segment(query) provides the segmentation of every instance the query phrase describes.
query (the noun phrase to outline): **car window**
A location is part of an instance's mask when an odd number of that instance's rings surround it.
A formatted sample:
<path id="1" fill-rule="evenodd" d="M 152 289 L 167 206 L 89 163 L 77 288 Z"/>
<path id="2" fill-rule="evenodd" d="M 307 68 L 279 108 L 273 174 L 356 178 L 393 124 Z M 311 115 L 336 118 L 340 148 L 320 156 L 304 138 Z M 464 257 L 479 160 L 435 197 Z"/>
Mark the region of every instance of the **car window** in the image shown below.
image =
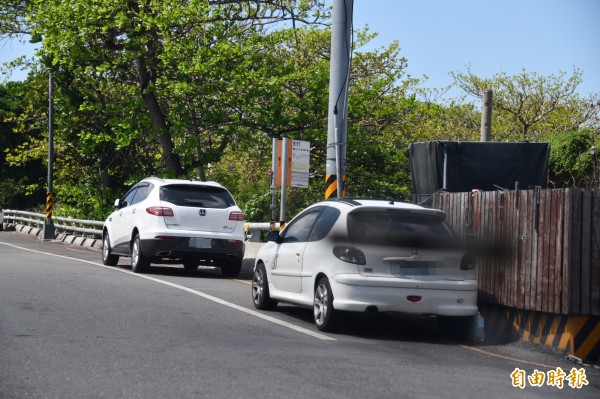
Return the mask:
<path id="1" fill-rule="evenodd" d="M 358 243 L 365 243 L 382 245 L 405 246 L 420 248 L 446 248 L 458 245 L 455 235 L 442 218 L 434 215 L 420 214 L 398 211 L 356 211 L 348 214 L 348 233 L 351 240 Z"/>
<path id="2" fill-rule="evenodd" d="M 152 184 L 148 183 L 143 183 L 138 185 L 138 188 L 136 192 L 130 205 L 132 205 L 142 201 L 146 199 L 152 190 L 153 186 Z"/>
<path id="3" fill-rule="evenodd" d="M 121 202 L 121 206 L 119 207 L 123 207 L 131 205 L 133 203 L 133 199 L 138 188 L 138 186 L 134 186 L 134 187 L 130 189 L 130 190 L 125 196 Z"/>
<path id="4" fill-rule="evenodd" d="M 316 207 L 306 211 L 293 221 L 284 231 L 282 241 L 283 243 L 292 242 L 304 242 L 308 240 L 309 235 L 316 220 L 322 211 L 324 207 Z"/>
<path id="5" fill-rule="evenodd" d="M 161 186 L 159 194 L 161 201 L 169 202 L 175 205 L 181 206 L 224 209 L 235 205 L 235 201 L 229 192 L 225 188 L 217 187 L 194 185 L 176 184 L 174 185 Z"/>
<path id="6" fill-rule="evenodd" d="M 337 220 L 341 212 L 336 208 L 328 206 L 324 210 L 320 215 L 313 228 L 310 234 L 309 241 L 317 241 L 323 239 L 329 232 Z"/>

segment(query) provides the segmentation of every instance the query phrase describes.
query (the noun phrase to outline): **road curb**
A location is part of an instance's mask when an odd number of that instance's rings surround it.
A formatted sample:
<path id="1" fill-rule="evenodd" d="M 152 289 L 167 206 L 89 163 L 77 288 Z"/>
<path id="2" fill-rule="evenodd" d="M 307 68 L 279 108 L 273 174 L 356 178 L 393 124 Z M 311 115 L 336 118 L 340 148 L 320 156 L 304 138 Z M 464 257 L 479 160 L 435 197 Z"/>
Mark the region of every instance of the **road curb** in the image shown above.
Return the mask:
<path id="1" fill-rule="evenodd" d="M 499 337 L 507 338 L 514 340 L 520 340 L 564 351 L 571 355 L 583 361 L 595 364 L 600 363 L 600 318 L 576 315 L 562 315 L 532 311 L 517 309 L 493 304 L 479 303 L 480 310 L 485 319 L 486 340 L 493 340 Z"/>

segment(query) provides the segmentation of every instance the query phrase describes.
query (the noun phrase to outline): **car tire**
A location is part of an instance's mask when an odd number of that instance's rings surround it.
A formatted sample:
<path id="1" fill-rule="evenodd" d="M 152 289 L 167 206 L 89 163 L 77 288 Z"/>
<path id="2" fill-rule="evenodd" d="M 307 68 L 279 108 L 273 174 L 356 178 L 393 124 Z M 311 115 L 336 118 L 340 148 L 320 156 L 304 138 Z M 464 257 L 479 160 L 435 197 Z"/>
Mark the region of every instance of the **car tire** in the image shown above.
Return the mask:
<path id="1" fill-rule="evenodd" d="M 255 308 L 262 310 L 273 310 L 277 305 L 277 300 L 272 299 L 270 296 L 267 276 L 265 267 L 263 263 L 259 263 L 256 268 L 254 274 L 252 281 L 252 298 Z"/>
<path id="2" fill-rule="evenodd" d="M 447 337 L 452 339 L 463 340 L 468 338 L 473 322 L 473 316 L 463 317 L 457 316 L 453 317 L 449 316 L 438 316 L 438 325 L 443 335 Z"/>
<path id="3" fill-rule="evenodd" d="M 193 271 L 198 269 L 199 265 L 199 263 L 195 262 L 184 262 L 183 265 L 184 269 L 189 271 Z"/>
<path id="4" fill-rule="evenodd" d="M 131 261 L 132 271 L 135 273 L 146 273 L 149 269 L 150 263 L 148 259 L 142 254 L 141 249 L 139 234 L 136 234 L 132 242 L 131 253 Z"/>
<path id="5" fill-rule="evenodd" d="M 119 256 L 111 254 L 111 247 L 110 242 L 109 235 L 110 234 L 106 233 L 103 238 L 102 257 L 103 264 L 109 266 L 113 266 L 117 265 L 119 258 Z"/>
<path id="6" fill-rule="evenodd" d="M 242 260 L 230 260 L 225 263 L 221 268 L 222 276 L 230 278 L 234 278 L 238 276 L 241 270 L 242 264 Z"/>
<path id="7" fill-rule="evenodd" d="M 338 326 L 339 312 L 336 311 L 333 306 L 333 295 L 329 281 L 326 277 L 322 277 L 318 282 L 315 288 L 313 306 L 313 313 L 315 324 L 320 331 L 330 332 L 335 330 Z"/>

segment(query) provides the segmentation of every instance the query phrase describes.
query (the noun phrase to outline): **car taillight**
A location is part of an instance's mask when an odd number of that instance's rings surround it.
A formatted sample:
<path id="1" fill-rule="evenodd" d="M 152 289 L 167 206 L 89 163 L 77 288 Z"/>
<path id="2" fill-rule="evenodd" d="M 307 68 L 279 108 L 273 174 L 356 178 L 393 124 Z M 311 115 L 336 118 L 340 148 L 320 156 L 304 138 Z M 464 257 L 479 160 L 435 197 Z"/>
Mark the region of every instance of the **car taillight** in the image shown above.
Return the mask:
<path id="1" fill-rule="evenodd" d="M 341 260 L 351 263 L 361 265 L 366 265 L 366 260 L 365 256 L 362 251 L 354 247 L 346 246 L 335 246 L 333 250 L 334 255 Z"/>
<path id="2" fill-rule="evenodd" d="M 154 206 L 155 207 L 150 207 L 146 208 L 146 212 L 152 215 L 157 216 L 161 216 L 170 217 L 174 216 L 173 210 L 170 208 L 166 207 Z"/>
<path id="3" fill-rule="evenodd" d="M 229 213 L 229 220 L 242 221 L 244 221 L 244 213 L 242 212 L 236 211 Z"/>

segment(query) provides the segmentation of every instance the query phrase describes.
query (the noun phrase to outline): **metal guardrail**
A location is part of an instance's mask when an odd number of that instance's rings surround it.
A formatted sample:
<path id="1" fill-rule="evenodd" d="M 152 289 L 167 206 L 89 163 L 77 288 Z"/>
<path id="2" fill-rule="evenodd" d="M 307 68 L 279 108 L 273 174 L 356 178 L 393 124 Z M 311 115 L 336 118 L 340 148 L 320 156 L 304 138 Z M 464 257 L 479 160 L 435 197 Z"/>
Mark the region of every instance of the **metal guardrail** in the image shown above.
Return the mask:
<path id="1" fill-rule="evenodd" d="M 62 232 L 71 233 L 75 235 L 79 234 L 91 238 L 102 238 L 102 231 L 103 221 L 87 220 L 78 219 L 53 216 L 52 218 L 56 232 Z M 46 218 L 44 214 L 16 210 L 4 209 L 4 222 L 7 223 L 13 222 L 15 224 L 19 222 L 28 226 L 39 227 L 41 228 L 45 222 Z M 270 223 L 251 223 L 247 222 L 244 229 L 248 241 L 260 242 L 260 231 L 269 231 L 271 227 Z M 276 223 L 276 228 L 279 229 L 279 223 Z"/>
<path id="2" fill-rule="evenodd" d="M 100 238 L 102 234 L 103 221 L 86 220 L 54 216 L 52 219 L 55 228 L 57 232 L 78 233 L 83 236 L 95 237 Z M 4 221 L 10 223 L 12 220 L 15 224 L 18 222 L 29 226 L 42 227 L 45 222 L 46 218 L 44 214 L 34 213 L 32 212 L 4 209 Z"/>

